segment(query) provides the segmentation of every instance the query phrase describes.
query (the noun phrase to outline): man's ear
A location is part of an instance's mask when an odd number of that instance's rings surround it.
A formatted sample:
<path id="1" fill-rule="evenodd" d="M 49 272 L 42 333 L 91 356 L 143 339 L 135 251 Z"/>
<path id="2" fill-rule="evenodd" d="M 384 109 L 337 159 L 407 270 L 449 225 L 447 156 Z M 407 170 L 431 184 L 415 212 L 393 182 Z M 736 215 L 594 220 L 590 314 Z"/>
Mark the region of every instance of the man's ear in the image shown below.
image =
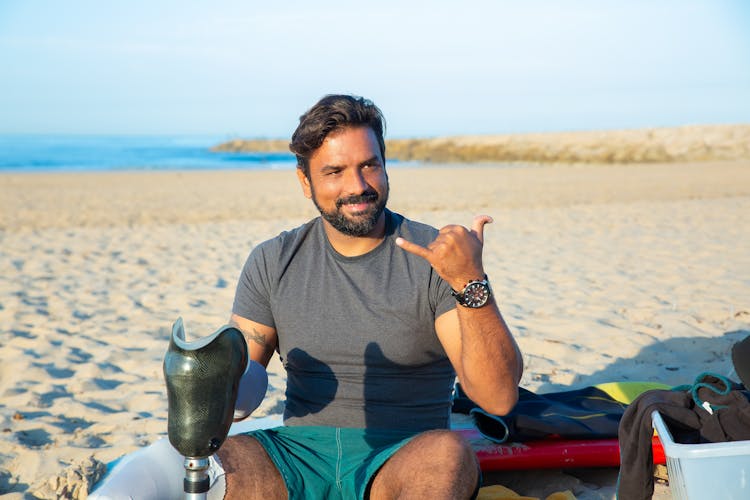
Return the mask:
<path id="1" fill-rule="evenodd" d="M 310 181 L 301 168 L 297 167 L 296 171 L 298 179 L 302 188 L 304 196 L 309 199 L 313 198 L 311 190 Z"/>

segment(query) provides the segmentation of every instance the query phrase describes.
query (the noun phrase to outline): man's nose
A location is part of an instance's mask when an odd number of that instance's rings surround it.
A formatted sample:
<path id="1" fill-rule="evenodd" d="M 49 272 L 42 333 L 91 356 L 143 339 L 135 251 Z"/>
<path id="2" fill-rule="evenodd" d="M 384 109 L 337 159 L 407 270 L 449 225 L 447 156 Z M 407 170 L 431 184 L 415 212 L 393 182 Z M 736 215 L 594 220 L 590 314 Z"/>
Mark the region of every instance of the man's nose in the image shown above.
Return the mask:
<path id="1" fill-rule="evenodd" d="M 345 190 L 350 194 L 361 194 L 370 187 L 360 169 L 351 169 L 345 179 Z"/>

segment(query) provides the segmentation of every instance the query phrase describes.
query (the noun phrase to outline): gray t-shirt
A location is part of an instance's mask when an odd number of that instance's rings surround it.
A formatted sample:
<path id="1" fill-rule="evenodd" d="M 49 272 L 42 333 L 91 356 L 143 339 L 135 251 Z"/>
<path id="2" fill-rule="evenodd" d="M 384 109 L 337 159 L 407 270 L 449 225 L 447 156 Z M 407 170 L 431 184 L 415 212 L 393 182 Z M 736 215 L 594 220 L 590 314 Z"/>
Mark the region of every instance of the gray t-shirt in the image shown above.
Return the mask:
<path id="1" fill-rule="evenodd" d="M 284 417 L 286 425 L 319 425 L 345 427 L 391 428 L 420 430 L 449 427 L 450 400 L 455 373 L 436 335 L 434 326 L 435 318 L 455 307 L 449 285 L 440 278 L 428 262 L 397 247 L 394 240 L 399 236 L 424 246 L 436 238 L 437 230 L 386 210 L 386 238 L 380 245 L 365 255 L 347 258 L 334 250 L 325 234 L 322 220 L 318 218 L 261 244 L 252 251 L 241 273 L 233 306 L 234 314 L 276 328 L 281 359 L 287 372 L 286 406 Z"/>

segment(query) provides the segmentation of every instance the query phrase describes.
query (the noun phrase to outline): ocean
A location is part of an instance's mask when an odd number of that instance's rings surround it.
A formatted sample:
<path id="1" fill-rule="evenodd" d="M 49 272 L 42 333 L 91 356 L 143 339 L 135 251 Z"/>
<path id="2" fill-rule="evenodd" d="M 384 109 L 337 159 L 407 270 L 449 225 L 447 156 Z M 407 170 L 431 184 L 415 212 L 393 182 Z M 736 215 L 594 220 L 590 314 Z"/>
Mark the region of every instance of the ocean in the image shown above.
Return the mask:
<path id="1" fill-rule="evenodd" d="M 0 135 L 0 172 L 59 172 L 153 170 L 210 170 L 233 169 L 291 169 L 295 167 L 295 159 L 291 153 L 212 153 L 209 148 L 226 140 L 226 137 L 193 136 L 116 136 L 94 135 Z"/>

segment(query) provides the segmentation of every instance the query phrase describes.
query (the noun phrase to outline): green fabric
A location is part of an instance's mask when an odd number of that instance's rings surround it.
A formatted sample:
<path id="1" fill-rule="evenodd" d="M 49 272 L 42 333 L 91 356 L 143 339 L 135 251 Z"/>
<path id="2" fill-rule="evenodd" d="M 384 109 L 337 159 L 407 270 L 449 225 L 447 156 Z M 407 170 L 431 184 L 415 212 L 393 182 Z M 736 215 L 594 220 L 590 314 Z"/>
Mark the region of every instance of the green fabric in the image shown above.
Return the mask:
<path id="1" fill-rule="evenodd" d="M 593 386 L 603 391 L 616 400 L 622 403 L 629 404 L 637 397 L 644 392 L 655 389 L 660 389 L 667 390 L 671 387 L 663 383 L 655 382 L 627 381 L 623 382 L 613 382 L 598 384 Z"/>
<path id="2" fill-rule="evenodd" d="M 379 429 L 343 428 L 315 426 L 287 426 L 261 430 L 246 433 L 259 441 L 281 473 L 289 493 L 289 499 L 363 499 L 370 480 L 388 458 L 415 436 L 415 432 Z"/>

